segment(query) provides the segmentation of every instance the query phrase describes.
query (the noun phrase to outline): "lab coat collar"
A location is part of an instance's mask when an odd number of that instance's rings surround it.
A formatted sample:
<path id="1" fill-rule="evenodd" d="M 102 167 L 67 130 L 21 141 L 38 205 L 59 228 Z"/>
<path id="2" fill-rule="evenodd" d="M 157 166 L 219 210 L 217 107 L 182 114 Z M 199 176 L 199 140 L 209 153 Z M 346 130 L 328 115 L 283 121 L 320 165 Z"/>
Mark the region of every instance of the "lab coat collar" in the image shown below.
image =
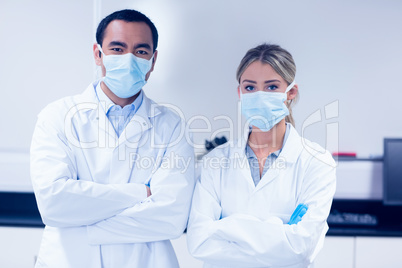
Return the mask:
<path id="1" fill-rule="evenodd" d="M 294 127 L 290 124 L 289 135 L 278 157 L 282 157 L 286 162 L 290 164 L 296 162 L 299 155 L 303 147 L 301 138 Z M 243 137 L 238 139 L 237 143 L 231 145 L 233 152 L 230 157 L 237 158 L 241 158 L 246 157 L 245 153 L 245 149 L 247 144 L 247 138 Z"/>
<path id="2" fill-rule="evenodd" d="M 241 168 L 240 171 L 243 175 L 243 177 L 249 181 L 250 187 L 254 188 L 254 192 L 258 191 L 267 185 L 278 177 L 280 173 L 289 168 L 296 162 L 303 148 L 301 138 L 293 126 L 290 126 L 290 132 L 284 145 L 279 155 L 271 167 L 264 175 L 259 183 L 255 186 L 252 178 L 250 168 L 247 157 L 245 152 L 245 148 L 247 144 L 247 137 L 240 138 L 235 145 L 231 144 L 229 145 L 233 153 L 229 154 L 233 161 L 239 161 L 239 163 L 245 163 L 244 168 Z"/>
<path id="3" fill-rule="evenodd" d="M 290 132 L 286 142 L 279 156 L 283 158 L 286 162 L 287 163 L 292 164 L 296 162 L 303 148 L 302 138 L 298 133 L 295 128 L 291 125 L 290 126 Z"/>
<path id="4" fill-rule="evenodd" d="M 128 141 L 137 140 L 134 136 L 142 135 L 145 131 L 153 127 L 151 119 L 161 114 L 161 110 L 160 106 L 146 96 L 143 91 L 143 100 L 141 105 L 124 130 L 118 138 L 113 127 L 107 117 L 105 112 L 107 107 L 102 107 L 102 103 L 99 103 L 95 90 L 97 82 L 91 83 L 83 93 L 76 98 L 76 105 L 83 105 L 84 108 L 88 103 L 88 107 L 96 107 L 98 108 L 81 109 L 77 108 L 80 112 L 87 113 L 88 118 L 93 122 L 98 122 L 99 129 L 111 136 L 114 140 L 118 140 L 117 146 L 123 144 Z"/>
<path id="5" fill-rule="evenodd" d="M 143 96 L 143 102 L 139 108 L 140 109 L 136 112 L 143 114 L 141 115 L 147 115 L 148 119 L 156 116 L 160 114 L 161 112 L 160 106 L 146 96 L 145 92 L 142 92 Z M 98 83 L 99 82 L 95 82 L 90 84 L 87 88 L 82 94 L 78 95 L 77 102 L 80 103 L 98 103 L 98 100 L 96 94 L 95 89 Z M 93 111 L 94 110 L 88 109 L 87 112 L 89 111 Z"/>

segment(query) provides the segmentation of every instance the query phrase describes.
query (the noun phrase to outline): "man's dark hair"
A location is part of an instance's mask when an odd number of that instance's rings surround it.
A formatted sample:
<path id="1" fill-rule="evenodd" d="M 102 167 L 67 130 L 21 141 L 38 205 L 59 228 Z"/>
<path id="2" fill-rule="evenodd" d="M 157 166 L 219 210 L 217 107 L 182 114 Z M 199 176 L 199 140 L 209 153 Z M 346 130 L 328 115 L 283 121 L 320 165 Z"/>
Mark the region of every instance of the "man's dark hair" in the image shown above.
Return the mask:
<path id="1" fill-rule="evenodd" d="M 124 10 L 117 11 L 111 14 L 106 17 L 99 23 L 96 34 L 96 40 L 98 44 L 102 45 L 105 30 L 109 24 L 111 22 L 115 20 L 122 20 L 126 22 L 143 22 L 147 24 L 150 28 L 152 33 L 153 45 L 153 53 L 156 50 L 158 42 L 158 34 L 157 30 L 155 26 L 149 18 L 140 12 L 134 10 L 126 9 Z"/>

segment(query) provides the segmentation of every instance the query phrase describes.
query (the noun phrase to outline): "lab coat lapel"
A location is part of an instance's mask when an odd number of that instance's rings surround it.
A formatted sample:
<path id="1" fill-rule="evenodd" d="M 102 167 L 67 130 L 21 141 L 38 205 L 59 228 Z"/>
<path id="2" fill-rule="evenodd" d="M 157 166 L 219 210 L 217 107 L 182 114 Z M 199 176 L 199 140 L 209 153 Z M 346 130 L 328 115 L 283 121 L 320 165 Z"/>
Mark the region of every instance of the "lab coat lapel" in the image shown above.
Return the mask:
<path id="1" fill-rule="evenodd" d="M 99 147 L 109 147 L 116 148 L 129 142 L 131 146 L 137 144 L 143 133 L 147 130 L 152 127 L 152 125 L 149 118 L 160 113 L 159 109 L 157 108 L 151 113 L 152 106 L 153 102 L 143 93 L 143 100 L 142 104 L 135 115 L 132 118 L 119 137 L 117 135 L 110 121 L 106 116 L 106 112 L 109 107 L 106 107 L 107 104 L 103 102 L 99 102 L 95 92 L 96 83 L 89 86 L 78 98 L 77 101 L 79 105 L 92 104 L 97 103 L 96 109 L 93 108 L 88 110 L 89 113 L 88 118 L 92 124 L 96 124 L 96 127 L 99 131 Z"/>
<path id="2" fill-rule="evenodd" d="M 247 183 L 251 185 L 252 188 L 255 188 L 255 185 L 252 176 L 251 177 L 251 172 L 249 162 L 246 155 L 244 153 L 241 160 L 240 158 L 241 163 L 244 163 L 245 168 L 243 168 L 241 169 L 242 177 L 244 177 L 247 181 Z"/>
<path id="3" fill-rule="evenodd" d="M 240 139 L 239 139 L 237 144 L 234 146 L 233 161 L 233 165 L 238 166 L 240 167 L 240 171 L 241 177 L 245 179 L 250 186 L 254 189 L 255 185 L 252 177 L 249 163 L 248 159 L 245 153 L 245 149 L 247 142 L 246 140 Z M 235 172 L 237 172 L 235 168 Z"/>
<path id="4" fill-rule="evenodd" d="M 110 107 L 106 107 L 106 103 L 99 101 L 96 95 L 95 90 L 96 83 L 89 85 L 87 89 L 78 97 L 77 101 L 77 105 L 80 105 L 84 107 L 87 105 L 89 105 L 94 108 L 88 109 L 88 113 L 87 117 L 89 121 L 92 125 L 92 129 L 98 129 L 98 137 L 96 137 L 98 141 L 98 146 L 103 148 L 106 147 L 115 147 L 117 144 L 118 137 L 112 125 L 106 115 L 106 110 Z"/>
<path id="5" fill-rule="evenodd" d="M 130 153 L 137 153 L 139 146 L 148 146 L 143 143 L 151 137 L 145 137 L 147 131 L 153 127 L 150 118 L 156 116 L 161 113 L 157 105 L 144 95 L 142 104 L 123 132 L 118 138 L 112 125 L 106 115 L 105 111 L 108 107 L 98 101 L 95 91 L 96 84 L 91 84 L 83 93 L 77 96 L 76 101 L 76 109 L 87 114 L 81 118 L 88 120 L 88 131 L 85 132 L 89 134 L 92 130 L 97 129 L 90 140 L 98 140 L 97 149 L 96 158 L 101 162 L 105 161 L 104 165 L 110 165 L 109 174 L 105 179 L 104 183 L 128 183 L 132 170 L 135 165 L 130 165 Z M 85 122 L 81 122 L 81 126 L 85 126 Z M 88 108 L 82 110 L 81 106 Z"/>
<path id="6" fill-rule="evenodd" d="M 271 182 L 278 177 L 279 173 L 280 173 L 279 169 L 276 168 L 275 165 L 278 159 L 277 159 L 267 171 L 261 179 L 259 183 L 257 185 L 255 191 L 257 191 L 259 190 Z"/>
<path id="7" fill-rule="evenodd" d="M 114 147 L 113 148 L 117 146 L 118 137 L 114 128 L 110 121 L 107 117 L 106 112 L 108 108 L 104 102 L 100 102 L 98 106 L 98 111 L 97 115 L 99 130 L 99 141 L 105 143 L 105 146 L 112 147 Z"/>
<path id="8" fill-rule="evenodd" d="M 134 147 L 137 147 L 143 135 L 146 131 L 152 127 L 152 122 L 148 119 L 152 116 L 150 111 L 152 103 L 150 99 L 146 97 L 143 92 L 143 101 L 140 107 L 125 128 L 121 134 L 119 138 L 119 147 L 126 143 L 130 143 L 130 146 L 134 145 Z"/>
<path id="9" fill-rule="evenodd" d="M 293 126 L 291 126 L 289 135 L 285 144 L 279 156 L 274 162 L 261 179 L 261 180 L 257 185 L 255 191 L 258 191 L 267 185 L 271 182 L 279 177 L 280 180 L 280 175 L 286 173 L 287 170 L 291 169 L 293 165 L 296 161 L 302 151 L 302 147 L 301 138 Z"/>
<path id="10" fill-rule="evenodd" d="M 141 154 L 141 151 L 146 151 L 149 147 L 149 140 L 152 139 L 150 133 L 147 133 L 153 126 L 150 118 L 160 113 L 158 108 L 155 108 L 154 103 L 144 95 L 144 98 L 142 104 L 125 129 L 120 136 L 118 145 L 113 152 L 113 160 L 110 169 L 110 179 L 111 183 L 127 183 L 130 181 L 131 175 L 134 171 L 135 165 L 131 162 L 135 160 L 136 155 Z M 156 109 L 152 114 L 151 109 Z"/>

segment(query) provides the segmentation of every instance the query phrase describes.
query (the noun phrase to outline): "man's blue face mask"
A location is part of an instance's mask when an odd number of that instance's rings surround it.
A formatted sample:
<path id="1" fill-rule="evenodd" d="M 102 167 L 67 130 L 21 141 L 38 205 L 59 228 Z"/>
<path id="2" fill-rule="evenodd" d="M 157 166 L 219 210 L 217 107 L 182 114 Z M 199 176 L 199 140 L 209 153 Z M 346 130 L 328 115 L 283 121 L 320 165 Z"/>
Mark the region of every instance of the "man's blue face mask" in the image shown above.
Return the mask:
<path id="1" fill-rule="evenodd" d="M 242 94 L 240 89 L 241 103 L 241 108 L 243 116 L 246 118 L 249 124 L 258 128 L 265 132 L 269 131 L 271 129 L 284 118 L 289 115 L 289 111 L 284 102 L 287 100 L 287 93 L 295 84 L 294 80 L 286 89 L 285 93 L 275 92 L 267 92 L 259 91 L 251 93 Z"/>
<path id="2" fill-rule="evenodd" d="M 120 98 L 130 98 L 138 93 L 146 83 L 145 77 L 152 67 L 153 57 L 149 60 L 137 57 L 131 53 L 127 53 L 122 55 L 105 55 L 100 45 L 98 43 L 98 47 L 103 56 L 103 64 L 106 70 L 106 75 L 102 79 L 106 85 L 114 94 Z"/>

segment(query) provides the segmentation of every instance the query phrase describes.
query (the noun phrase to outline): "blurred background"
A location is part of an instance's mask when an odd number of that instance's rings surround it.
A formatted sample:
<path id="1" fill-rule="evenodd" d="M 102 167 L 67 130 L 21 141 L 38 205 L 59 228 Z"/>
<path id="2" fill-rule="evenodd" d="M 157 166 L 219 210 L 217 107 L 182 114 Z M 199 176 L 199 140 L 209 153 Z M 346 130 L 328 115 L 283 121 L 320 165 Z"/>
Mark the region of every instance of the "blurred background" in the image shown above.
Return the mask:
<path id="1" fill-rule="evenodd" d="M 48 103 L 62 97 L 80 93 L 95 79 L 97 74 L 92 54 L 96 26 L 102 18 L 114 11 L 125 8 L 134 8 L 148 15 L 158 28 L 160 37 L 158 58 L 155 70 L 144 90 L 148 96 L 159 102 L 179 106 L 187 120 L 197 116 L 205 116 L 211 123 L 209 131 L 204 119 L 191 119 L 190 128 L 204 129 L 202 133 L 194 133 L 195 144 L 204 144 L 205 139 L 225 135 L 228 139 L 237 137 L 237 132 L 230 133 L 221 129 L 230 127 L 226 119 L 215 118 L 223 115 L 233 119 L 235 131 L 238 123 L 236 68 L 247 50 L 264 42 L 279 44 L 293 54 L 297 67 L 296 79 L 300 89 L 300 100 L 294 109 L 296 128 L 308 138 L 320 144 L 331 151 L 352 151 L 362 156 L 382 154 L 382 139 L 386 136 L 400 136 L 402 132 L 400 99 L 402 95 L 398 79 L 402 72 L 402 2 L 389 0 L 381 1 L 303 1 L 235 0 L 231 1 L 133 0 L 56 1 L 2 0 L 0 4 L 0 32 L 2 39 L 0 46 L 0 87 L 2 91 L 0 151 L 27 151 L 38 112 Z M 321 121 L 304 123 L 318 111 L 321 116 Z M 327 119 L 325 107 L 329 105 L 334 116 Z M 327 125 L 336 123 L 332 126 L 328 132 Z"/>

